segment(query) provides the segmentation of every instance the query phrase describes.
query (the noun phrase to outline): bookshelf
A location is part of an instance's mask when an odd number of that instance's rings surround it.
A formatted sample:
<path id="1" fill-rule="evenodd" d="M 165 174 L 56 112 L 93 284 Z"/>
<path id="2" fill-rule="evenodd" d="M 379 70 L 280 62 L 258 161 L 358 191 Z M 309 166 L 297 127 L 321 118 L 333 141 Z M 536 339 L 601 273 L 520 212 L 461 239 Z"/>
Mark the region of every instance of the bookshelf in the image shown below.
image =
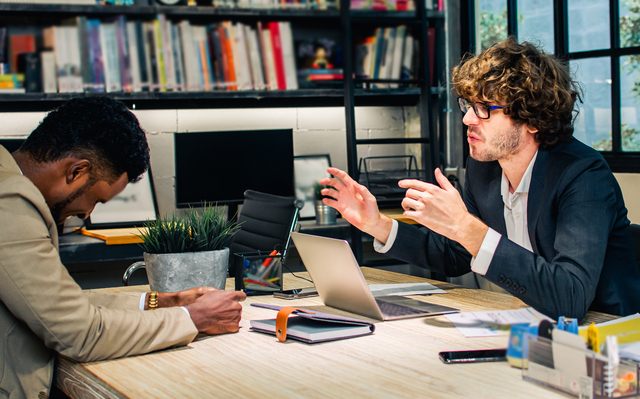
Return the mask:
<path id="1" fill-rule="evenodd" d="M 344 78 L 341 86 L 305 88 L 294 90 L 191 91 L 152 91 L 96 93 L 0 93 L 0 112 L 46 111 L 73 97 L 80 96 L 107 95 L 123 101 L 129 106 L 138 109 L 176 109 L 287 107 L 344 107 L 345 112 L 348 167 L 349 174 L 358 178 L 358 147 L 397 144 L 421 144 L 421 169 L 427 171 L 426 178 L 432 180 L 432 170 L 441 164 L 442 142 L 444 135 L 444 113 L 441 109 L 446 108 L 446 82 L 444 68 L 444 11 L 425 10 L 425 3 L 418 0 L 416 11 L 394 11 L 350 10 L 350 0 L 340 0 L 340 9 L 317 10 L 305 9 L 266 9 L 215 7 L 211 6 L 103 5 L 0 3 L 0 26 L 19 27 L 21 32 L 33 32 L 37 35 L 47 26 L 60 25 L 63 20 L 79 16 L 101 20 L 123 15 L 130 20 L 150 20 L 160 15 L 173 22 L 187 20 L 194 24 L 206 24 L 223 21 L 233 21 L 254 25 L 260 21 L 290 21 L 294 37 L 299 35 L 309 37 L 320 32 L 330 32 L 343 46 L 343 62 Z M 404 25 L 413 32 L 417 44 L 418 69 L 410 80 L 399 82 L 411 87 L 383 88 L 370 88 L 375 84 L 400 83 L 395 79 L 371 79 L 352 76 L 357 64 L 352 50 L 355 38 L 378 27 L 395 27 Z M 356 137 L 355 107 L 378 106 L 417 106 L 420 116 L 420 136 L 403 139 L 393 138 L 364 139 Z M 362 263 L 361 233 L 353 230 L 352 237 L 357 258 Z M 436 37 L 433 46 L 429 46 L 428 28 L 434 28 Z M 434 65 L 432 82 L 429 70 L 430 63 Z"/>

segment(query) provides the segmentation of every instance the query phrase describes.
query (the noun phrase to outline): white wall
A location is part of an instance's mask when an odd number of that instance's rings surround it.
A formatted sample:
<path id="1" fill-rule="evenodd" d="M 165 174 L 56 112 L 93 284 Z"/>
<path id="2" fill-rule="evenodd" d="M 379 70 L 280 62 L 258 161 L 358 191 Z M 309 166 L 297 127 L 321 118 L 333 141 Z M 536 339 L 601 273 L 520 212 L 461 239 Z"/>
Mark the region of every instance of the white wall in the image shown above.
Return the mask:
<path id="1" fill-rule="evenodd" d="M 632 224 L 633 223 L 640 224 L 640 174 L 624 173 L 614 173 L 614 175 L 618 181 L 622 191 L 626 206 L 628 210 L 628 217 Z"/>
<path id="2" fill-rule="evenodd" d="M 174 131 L 182 134 L 190 132 L 259 129 L 274 129 L 291 128 L 294 132 L 294 155 L 330 154 L 332 165 L 342 169 L 347 169 L 345 115 L 343 107 L 329 108 L 277 108 L 178 110 L 133 110 L 147 134 L 151 152 L 151 164 L 160 214 L 170 213 L 175 210 L 175 173 L 173 139 Z M 358 107 L 355 111 L 358 138 L 401 137 L 414 131 L 418 120 L 415 107 Z M 0 138 L 24 138 L 35 128 L 47 113 L 0 113 Z M 404 154 L 408 148 L 404 146 L 379 146 L 360 146 L 358 157 L 377 155 L 395 155 Z"/>

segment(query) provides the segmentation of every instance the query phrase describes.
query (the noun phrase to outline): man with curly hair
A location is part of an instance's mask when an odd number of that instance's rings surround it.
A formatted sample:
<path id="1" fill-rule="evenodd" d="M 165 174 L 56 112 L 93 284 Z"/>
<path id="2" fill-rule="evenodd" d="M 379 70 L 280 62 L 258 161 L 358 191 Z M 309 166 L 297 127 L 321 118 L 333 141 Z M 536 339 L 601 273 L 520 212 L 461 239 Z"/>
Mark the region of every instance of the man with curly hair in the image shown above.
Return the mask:
<path id="1" fill-rule="evenodd" d="M 54 364 L 58 354 L 80 361 L 95 361 L 141 354 L 190 343 L 198 333 L 219 334 L 238 331 L 245 293 L 202 287 L 176 293 L 157 293 L 156 311 L 141 311 L 149 308 L 148 294 L 107 294 L 97 291 L 83 292 L 66 270 L 59 257 L 57 226 L 70 216 L 88 217 L 98 202 L 107 202 L 122 191 L 128 183 L 137 180 L 149 167 L 149 150 L 145 134 L 134 115 L 121 102 L 104 97 L 73 99 L 48 114 L 17 151 L 10 153 L 0 145 L 0 297 L 0 398 L 54 397 L 56 393 L 53 381 Z"/>
<path id="2" fill-rule="evenodd" d="M 416 180 L 402 180 L 398 186 L 408 189 L 402 203 L 404 215 L 425 227 L 420 228 L 393 220 L 381 214 L 371 193 L 341 170 L 330 168 L 328 172 L 336 177 L 324 179 L 319 183 L 334 186 L 336 190 L 325 189 L 322 194 L 332 196 L 323 203 L 334 207 L 353 225 L 374 237 L 376 250 L 403 261 L 431 269 L 451 277 L 473 272 L 552 318 L 562 316 L 583 318 L 589 309 L 619 315 L 627 315 L 640 311 L 640 272 L 637 267 L 622 193 L 606 162 L 598 152 L 573 138 L 574 104 L 580 97 L 578 84 L 572 80 L 568 66 L 529 43 L 518 44 L 514 38 L 508 38 L 479 55 L 468 58 L 452 70 L 454 87 L 467 129 L 470 153 L 462 198 L 439 169 L 434 172 L 438 186 Z"/>

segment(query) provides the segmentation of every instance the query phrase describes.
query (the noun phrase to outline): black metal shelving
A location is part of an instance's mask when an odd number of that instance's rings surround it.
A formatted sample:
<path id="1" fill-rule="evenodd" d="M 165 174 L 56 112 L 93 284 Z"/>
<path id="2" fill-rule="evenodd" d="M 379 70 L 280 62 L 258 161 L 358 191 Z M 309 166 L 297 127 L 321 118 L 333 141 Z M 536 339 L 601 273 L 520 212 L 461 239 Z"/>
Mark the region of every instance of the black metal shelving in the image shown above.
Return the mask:
<path id="1" fill-rule="evenodd" d="M 428 52 L 427 28 L 434 26 L 438 35 L 444 35 L 444 12 L 427 10 L 423 1 L 415 1 L 417 10 L 396 12 L 350 10 L 350 0 L 340 0 L 340 10 L 262 9 L 237 9 L 200 6 L 133 6 L 0 3 L 0 22 L 9 21 L 13 24 L 44 26 L 73 16 L 82 15 L 98 18 L 122 14 L 137 18 L 151 18 L 160 13 L 171 19 L 185 18 L 195 22 L 227 20 L 244 21 L 272 20 L 277 19 L 290 21 L 299 29 L 312 28 L 324 30 L 339 29 L 344 50 L 344 79 L 342 88 L 310 89 L 271 91 L 249 91 L 94 93 L 46 93 L 0 94 L 0 112 L 47 111 L 73 97 L 105 95 L 124 101 L 128 106 L 138 109 L 173 109 L 342 106 L 345 110 L 349 174 L 357 180 L 357 145 L 378 145 L 420 143 L 423 148 L 423 169 L 432 171 L 440 164 L 442 117 L 440 110 L 445 93 L 442 39 L 436 40 L 435 51 Z M 401 24 L 408 25 L 417 35 L 420 72 L 418 78 L 402 84 L 414 86 L 389 89 L 369 89 L 372 83 L 387 83 L 392 81 L 353 78 L 355 68 L 352 49 L 354 34 L 359 29 L 384 26 L 396 26 Z M 354 110 L 355 106 L 411 106 L 417 104 L 420 114 L 421 138 L 357 140 Z M 354 253 L 362 265 L 362 234 L 354 228 L 352 233 Z M 429 53 L 435 54 L 435 85 L 429 85 Z"/>

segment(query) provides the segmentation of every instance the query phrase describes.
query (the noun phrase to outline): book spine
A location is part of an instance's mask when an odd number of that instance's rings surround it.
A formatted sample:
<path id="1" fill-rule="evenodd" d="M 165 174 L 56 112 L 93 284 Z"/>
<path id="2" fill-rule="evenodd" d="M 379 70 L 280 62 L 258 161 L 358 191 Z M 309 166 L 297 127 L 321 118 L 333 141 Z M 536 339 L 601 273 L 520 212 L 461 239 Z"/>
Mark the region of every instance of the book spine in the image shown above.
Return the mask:
<path id="1" fill-rule="evenodd" d="M 413 41 L 414 43 L 413 36 L 408 31 L 405 38 L 404 52 L 401 70 L 401 80 L 408 80 L 412 78 L 413 53 L 414 46 Z"/>
<path id="2" fill-rule="evenodd" d="M 172 34 L 173 54 L 173 58 L 176 74 L 176 89 L 180 91 L 186 91 L 185 75 L 185 71 L 183 61 L 183 50 L 182 43 L 178 26 L 172 24 Z"/>
<path id="3" fill-rule="evenodd" d="M 115 19 L 116 27 L 116 33 L 118 50 L 119 72 L 120 70 L 121 90 L 124 92 L 132 92 L 132 84 L 130 55 L 129 51 L 126 22 L 126 18 L 124 15 L 120 15 Z"/>
<path id="4" fill-rule="evenodd" d="M 136 34 L 135 35 L 137 42 L 137 55 L 139 67 L 140 81 L 140 91 L 150 91 L 150 80 L 149 51 L 145 43 L 145 35 L 143 21 L 134 21 Z"/>
<path id="5" fill-rule="evenodd" d="M 286 90 L 286 78 L 284 66 L 284 62 L 282 48 L 282 44 L 280 32 L 279 23 L 277 22 L 269 22 L 268 24 L 271 35 L 271 41 L 273 49 L 273 55 L 276 74 L 277 84 L 277 90 Z"/>
<path id="6" fill-rule="evenodd" d="M 55 55 L 53 51 L 43 51 L 40 53 L 41 61 L 41 68 L 43 91 L 45 93 L 56 93 L 57 91 L 56 67 L 55 62 Z"/>
<path id="7" fill-rule="evenodd" d="M 77 16 L 78 28 L 78 32 L 80 43 L 80 55 L 82 79 L 83 92 L 93 92 L 93 83 L 90 50 L 89 41 L 90 41 L 88 29 L 88 19 L 84 16 Z"/>
<path id="8" fill-rule="evenodd" d="M 251 72 L 251 68 L 247 46 L 247 38 L 246 38 L 243 24 L 239 23 L 232 26 L 235 38 L 235 47 L 236 63 L 238 66 L 237 70 L 239 71 L 239 90 L 250 90 L 253 86 Z"/>
<path id="9" fill-rule="evenodd" d="M 221 45 L 220 40 L 220 36 L 217 28 L 214 24 L 208 27 L 209 49 L 210 47 L 211 60 L 214 77 L 216 81 L 216 88 L 220 89 L 224 89 L 225 78 L 224 71 Z"/>
<path id="10" fill-rule="evenodd" d="M 400 79 L 401 75 L 402 57 L 404 48 L 404 44 L 406 32 L 406 26 L 402 25 L 396 28 L 395 42 L 394 46 L 392 67 L 389 78 L 394 79 Z M 390 87 L 397 88 L 399 84 L 390 84 Z"/>
<path id="11" fill-rule="evenodd" d="M 143 51 L 138 49 L 138 43 L 136 25 L 134 21 L 128 21 L 126 24 L 126 30 L 128 46 L 128 50 L 130 65 L 131 91 L 136 92 L 141 92 L 141 79 L 139 59 L 139 55 Z"/>
<path id="12" fill-rule="evenodd" d="M 295 62 L 295 58 L 293 42 L 293 37 L 290 22 L 280 22 L 279 25 L 282 48 L 283 61 L 285 73 L 286 90 L 298 90 L 298 85 Z"/>
<path id="13" fill-rule="evenodd" d="M 100 21 L 96 19 L 89 19 L 87 23 L 90 56 L 92 91 L 95 92 L 105 92 L 104 67 L 104 63 L 102 55 L 102 50 L 100 36 Z"/>
<path id="14" fill-rule="evenodd" d="M 100 26 L 101 32 L 102 51 L 105 69 L 105 86 L 106 92 L 118 92 L 122 91 L 120 72 L 120 66 L 118 56 L 117 31 L 115 22 L 102 22 Z"/>
<path id="15" fill-rule="evenodd" d="M 158 78 L 159 86 L 159 91 L 167 91 L 167 80 L 165 62 L 164 47 L 162 35 L 162 27 L 161 18 L 162 14 L 159 14 L 159 17 L 153 20 L 154 34 L 154 45 L 157 74 Z"/>
<path id="16" fill-rule="evenodd" d="M 258 38 L 256 30 L 249 26 L 245 26 L 245 35 L 247 38 L 249 55 L 251 60 L 251 66 L 253 86 L 254 90 L 265 90 L 265 81 L 263 71 L 263 67 Z"/>
<path id="17" fill-rule="evenodd" d="M 198 67 L 192 29 L 190 22 L 186 20 L 182 20 L 179 24 L 182 45 L 186 85 L 186 91 L 199 91 L 203 90 L 202 86 L 199 84 L 198 71 Z"/>
<path id="18" fill-rule="evenodd" d="M 219 31 L 220 33 L 221 40 L 223 52 L 225 79 L 227 85 L 227 89 L 233 91 L 237 90 L 237 77 L 236 77 L 234 60 L 233 56 L 232 41 L 228 27 L 229 22 L 223 22 L 221 27 Z"/>
<path id="19" fill-rule="evenodd" d="M 277 90 L 277 78 L 275 72 L 275 66 L 273 58 L 273 52 L 271 44 L 271 36 L 268 27 L 259 22 L 258 23 L 258 32 L 260 43 L 263 66 L 263 72 L 265 76 L 266 88 L 269 90 Z"/>

